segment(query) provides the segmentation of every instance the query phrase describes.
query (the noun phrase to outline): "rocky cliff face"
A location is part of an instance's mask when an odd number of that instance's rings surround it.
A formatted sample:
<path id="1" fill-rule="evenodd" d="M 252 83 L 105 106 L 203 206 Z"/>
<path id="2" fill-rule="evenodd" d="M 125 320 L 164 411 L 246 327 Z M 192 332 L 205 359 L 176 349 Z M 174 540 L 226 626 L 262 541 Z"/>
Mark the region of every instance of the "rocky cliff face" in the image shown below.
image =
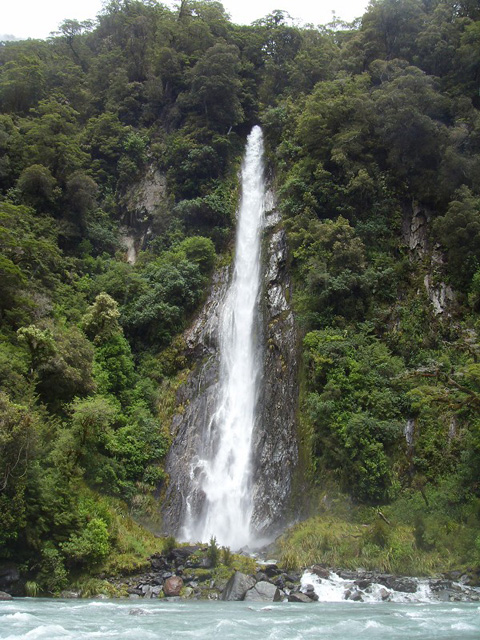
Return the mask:
<path id="1" fill-rule="evenodd" d="M 447 318 L 451 315 L 450 310 L 455 301 L 455 294 L 452 288 L 443 281 L 444 275 L 444 257 L 438 246 L 433 246 L 429 237 L 432 214 L 428 210 L 419 207 L 415 202 L 409 206 L 405 206 L 402 227 L 402 237 L 410 252 L 411 259 L 423 263 L 427 270 L 424 276 L 423 282 L 426 293 L 431 303 L 433 315 Z"/>
<path id="2" fill-rule="evenodd" d="M 229 268 L 224 268 L 215 274 L 209 296 L 198 318 L 184 336 L 189 354 L 196 364 L 185 384 L 181 386 L 177 394 L 178 413 L 172 418 L 171 431 L 173 442 L 167 457 L 165 467 L 169 477 L 169 483 L 163 507 L 163 516 L 164 528 L 167 533 L 177 535 L 181 534 L 181 525 L 185 522 L 189 508 L 200 513 L 204 498 L 198 485 L 198 478 L 195 474 L 194 465 L 198 452 L 202 450 L 201 443 L 214 411 L 218 387 L 219 367 L 218 331 L 221 306 L 226 294 L 229 278 Z"/>
<path id="3" fill-rule="evenodd" d="M 284 230 L 276 230 L 279 217 L 274 213 L 269 216 L 265 238 L 264 264 L 265 270 L 262 297 L 260 328 L 264 350 L 264 369 L 259 396 L 259 410 L 253 446 L 253 465 L 254 507 L 252 527 L 258 537 L 273 535 L 281 526 L 290 492 L 293 474 L 298 457 L 296 436 L 297 378 L 297 357 L 296 334 L 293 315 L 289 303 L 290 283 L 287 268 L 287 247 Z M 197 481 L 200 469 L 195 467 L 197 452 L 202 450 L 201 444 L 207 433 L 217 397 L 219 370 L 218 334 L 220 309 L 228 287 L 229 269 L 225 268 L 216 273 L 210 295 L 197 320 L 185 336 L 187 346 L 196 363 L 193 371 L 178 392 L 177 399 L 179 410 L 172 420 L 171 430 L 174 440 L 166 461 L 166 470 L 170 478 L 163 509 L 164 528 L 167 533 L 181 535 L 181 526 L 189 514 L 200 513 L 205 498 Z"/>
<path id="4" fill-rule="evenodd" d="M 297 431 L 296 421 L 298 386 L 297 338 L 293 313 L 289 303 L 290 280 L 287 268 L 287 247 L 285 231 L 279 230 L 268 233 L 268 259 L 264 282 L 263 310 L 265 351 L 264 364 L 265 373 L 259 401 L 259 427 L 254 436 L 253 446 L 254 488 L 254 508 L 252 523 L 254 530 L 263 535 L 270 536 L 278 532 L 284 524 L 285 510 L 290 494 L 294 470 L 298 460 Z"/>
<path id="5" fill-rule="evenodd" d="M 151 233 L 155 218 L 161 216 L 162 205 L 168 199 L 166 176 L 159 171 L 155 166 L 149 166 L 143 176 L 135 183 L 129 187 L 120 202 L 123 213 L 124 225 L 120 229 L 120 241 L 126 252 L 127 261 L 131 264 L 135 264 L 138 252 L 143 248 Z"/>

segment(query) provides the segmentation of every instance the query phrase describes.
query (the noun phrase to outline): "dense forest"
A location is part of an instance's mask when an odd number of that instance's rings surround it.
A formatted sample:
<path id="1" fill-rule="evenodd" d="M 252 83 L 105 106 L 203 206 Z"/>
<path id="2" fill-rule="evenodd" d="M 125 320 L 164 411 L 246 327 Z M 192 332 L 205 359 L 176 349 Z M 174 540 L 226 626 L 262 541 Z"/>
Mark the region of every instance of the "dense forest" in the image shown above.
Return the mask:
<path id="1" fill-rule="evenodd" d="M 65 20 L 51 39 L 0 43 L 0 559 L 19 563 L 34 593 L 56 593 L 79 576 L 132 569 L 162 544 L 158 504 L 168 480 L 163 469 L 176 390 L 191 366 L 181 335 L 204 301 L 214 269 L 230 260 L 238 190 L 238 167 L 250 126 L 260 122 L 266 136 L 269 171 L 289 240 L 292 295 L 303 351 L 298 421 L 302 453 L 301 515 L 315 518 L 297 526 L 284 542 L 284 561 L 292 566 L 313 561 L 373 564 L 403 572 L 480 566 L 480 157 L 480 9 L 476 0 L 374 0 L 359 21 L 298 28 L 284 11 L 276 11 L 248 27 L 232 24 L 219 1 L 185 0 L 174 10 L 152 0 L 112 0 L 94 21 Z M 345 543 L 344 526 L 367 524 L 361 543 Z"/>

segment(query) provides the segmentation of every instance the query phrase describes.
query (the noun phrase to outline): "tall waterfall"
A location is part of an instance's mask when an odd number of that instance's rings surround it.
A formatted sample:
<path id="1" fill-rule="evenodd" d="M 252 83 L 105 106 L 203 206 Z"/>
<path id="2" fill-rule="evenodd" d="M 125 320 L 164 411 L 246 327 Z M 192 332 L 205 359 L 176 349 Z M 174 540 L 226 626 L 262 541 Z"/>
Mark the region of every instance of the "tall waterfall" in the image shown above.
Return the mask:
<path id="1" fill-rule="evenodd" d="M 220 347 L 220 378 L 216 409 L 204 434 L 199 452 L 192 464 L 191 477 L 196 480 L 197 489 L 205 496 L 200 515 L 189 508 L 189 496 L 183 532 L 184 539 L 208 541 L 214 535 L 219 543 L 237 549 L 249 542 L 251 537 L 250 524 L 253 509 L 252 488 L 251 449 L 255 421 L 259 381 L 261 376 L 262 359 L 257 337 L 258 302 L 261 276 L 261 232 L 263 227 L 265 191 L 263 169 L 263 138 L 261 129 L 257 125 L 249 135 L 241 175 L 242 193 L 238 217 L 234 272 L 221 312 L 219 339 Z"/>

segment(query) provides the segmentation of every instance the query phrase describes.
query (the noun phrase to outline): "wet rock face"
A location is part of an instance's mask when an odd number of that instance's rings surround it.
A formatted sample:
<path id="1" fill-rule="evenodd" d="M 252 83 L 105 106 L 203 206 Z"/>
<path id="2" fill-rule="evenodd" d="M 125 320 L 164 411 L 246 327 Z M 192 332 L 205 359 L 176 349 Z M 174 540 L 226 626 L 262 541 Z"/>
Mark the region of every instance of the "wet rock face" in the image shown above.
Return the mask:
<path id="1" fill-rule="evenodd" d="M 410 258 L 414 261 L 423 261 L 427 258 L 427 272 L 424 276 L 424 287 L 432 306 L 432 311 L 435 316 L 451 317 L 450 309 L 456 301 L 455 293 L 451 287 L 442 280 L 445 276 L 444 269 L 445 258 L 438 245 L 432 245 L 430 238 L 430 232 L 432 213 L 414 202 L 410 206 L 404 206 L 402 228 L 402 237 L 410 252 Z"/>
<path id="2" fill-rule="evenodd" d="M 204 433 L 207 429 L 215 409 L 218 385 L 219 368 L 218 332 L 221 306 L 226 294 L 229 278 L 229 268 L 223 268 L 214 275 L 211 292 L 199 316 L 184 336 L 189 354 L 197 364 L 185 383 L 179 390 L 177 396 L 177 404 L 179 411 L 172 420 L 171 433 L 174 439 L 166 460 L 166 469 L 170 479 L 163 510 L 164 532 L 178 536 L 182 524 L 185 520 L 189 507 L 195 513 L 200 513 L 204 500 L 204 496 L 198 486 L 198 479 L 195 475 L 194 463 L 199 451 L 203 448 Z"/>
<path id="3" fill-rule="evenodd" d="M 297 379 L 297 339 L 293 313 L 289 304 L 290 281 L 287 266 L 287 247 L 285 231 L 272 231 L 267 229 L 264 257 L 264 277 L 260 308 L 259 331 L 263 345 L 264 366 L 258 403 L 259 408 L 253 439 L 253 503 L 252 528 L 260 536 L 272 535 L 282 528 L 286 507 L 290 494 L 293 473 L 298 459 L 296 435 Z M 200 315 L 184 336 L 190 354 L 196 364 L 186 383 L 180 388 L 177 397 L 179 410 L 173 420 L 171 429 L 174 440 L 166 460 L 166 469 L 170 479 L 163 510 L 164 531 L 178 536 L 189 512 L 194 515 L 201 513 L 205 498 L 199 483 L 201 468 L 195 464 L 199 457 L 209 455 L 206 433 L 215 410 L 218 389 L 219 367 L 218 331 L 221 307 L 229 285 L 229 268 L 224 268 L 215 275 L 212 291 Z"/>
<path id="4" fill-rule="evenodd" d="M 264 283 L 263 334 L 265 347 L 264 362 L 264 377 L 259 402 L 258 428 L 255 432 L 252 449 L 254 453 L 253 463 L 254 509 L 252 519 L 253 528 L 261 535 L 270 536 L 283 528 L 286 507 L 290 494 L 293 474 L 298 458 L 296 419 L 298 388 L 297 337 L 293 313 L 289 304 L 290 279 L 287 268 L 287 245 L 285 232 L 281 230 L 271 234 L 268 243 L 268 252 Z"/>

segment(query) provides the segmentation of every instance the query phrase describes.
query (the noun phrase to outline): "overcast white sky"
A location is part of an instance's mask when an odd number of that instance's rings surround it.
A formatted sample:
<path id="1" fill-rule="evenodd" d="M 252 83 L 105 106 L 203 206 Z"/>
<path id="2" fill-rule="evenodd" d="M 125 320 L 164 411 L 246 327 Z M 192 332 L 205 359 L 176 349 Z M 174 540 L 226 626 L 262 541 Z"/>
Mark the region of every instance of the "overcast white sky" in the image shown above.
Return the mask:
<path id="1" fill-rule="evenodd" d="M 12 35 L 23 38 L 46 38 L 65 18 L 79 20 L 92 19 L 101 11 L 103 0 L 2 0 L 0 11 L 0 35 Z M 276 9 L 284 10 L 302 23 L 325 24 L 331 21 L 333 9 L 339 18 L 350 21 L 364 13 L 369 0 L 226 0 L 222 3 L 234 22 L 241 24 L 249 24 L 255 20 L 263 17 Z M 164 4 L 172 6 L 176 3 L 172 0 L 165 0 Z"/>

